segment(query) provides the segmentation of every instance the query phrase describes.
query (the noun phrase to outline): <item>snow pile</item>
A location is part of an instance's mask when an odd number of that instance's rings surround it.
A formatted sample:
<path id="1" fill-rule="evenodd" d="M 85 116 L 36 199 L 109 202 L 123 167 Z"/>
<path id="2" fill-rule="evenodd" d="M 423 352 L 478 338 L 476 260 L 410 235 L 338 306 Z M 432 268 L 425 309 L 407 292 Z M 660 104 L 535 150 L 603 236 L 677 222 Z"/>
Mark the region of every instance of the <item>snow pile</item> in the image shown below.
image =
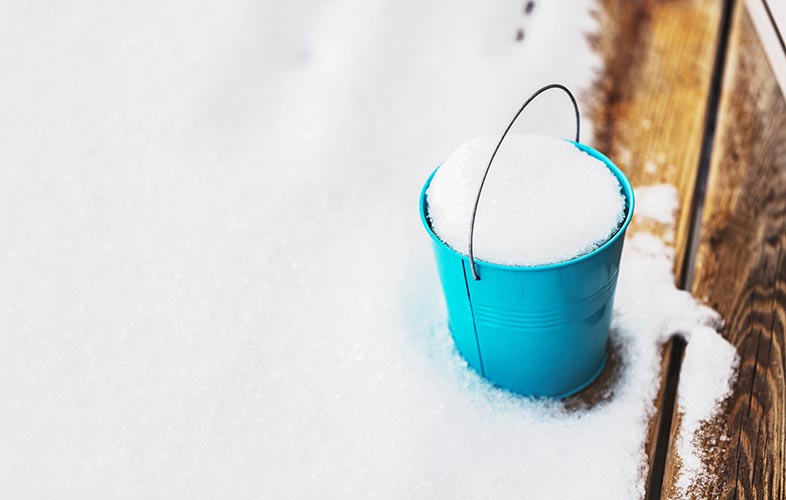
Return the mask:
<path id="1" fill-rule="evenodd" d="M 681 371 L 677 402 L 680 416 L 676 442 L 677 452 L 680 459 L 680 466 L 677 484 L 678 493 L 684 498 L 688 498 L 690 493 L 703 490 L 714 478 L 713 471 L 707 470 L 702 460 L 706 452 L 711 452 L 725 440 L 729 438 L 711 425 L 713 418 L 718 412 L 723 401 L 731 394 L 739 359 L 736 349 L 710 327 L 692 329 L 687 336 L 688 342 Z M 711 434 L 706 436 L 705 431 Z"/>
<path id="2" fill-rule="evenodd" d="M 538 2 L 529 16 L 518 2 L 330 2 L 184 1 L 176 3 L 142 0 L 128 3 L 72 2 L 38 6 L 9 1 L 0 22 L 0 59 L 8 70 L 0 82 L 0 218 L 3 247 L 0 257 L 0 481 L 4 497 L 85 499 L 344 498 L 640 498 L 643 492 L 644 437 L 659 374 L 657 341 L 670 331 L 661 314 L 673 293 L 665 249 L 650 258 L 630 243 L 621 272 L 615 340 L 622 366 L 611 399 L 589 411 L 569 412 L 557 404 L 512 398 L 477 379 L 454 353 L 447 331 L 429 243 L 417 216 L 416 199 L 423 182 L 456 138 L 498 133 L 525 97 L 544 83 L 559 80 L 580 93 L 588 88 L 599 59 L 588 48 L 585 35 L 595 28 L 590 1 L 575 2 L 569 17 L 559 2 Z M 520 127 L 560 137 L 572 133 L 573 110 L 556 94 L 533 104 Z M 644 286 L 649 280 L 662 282 L 659 296 Z M 688 327 L 706 320 L 687 315 Z"/>
<path id="3" fill-rule="evenodd" d="M 484 185 L 475 223 L 474 251 L 478 259 L 505 265 L 539 265 L 564 261 L 592 251 L 609 239 L 626 219 L 625 200 L 618 180 L 604 163 L 563 140 L 532 134 L 509 134 L 497 153 Z M 467 254 L 471 215 L 482 177 L 499 138 L 485 137 L 472 140 L 458 148 L 437 170 L 427 191 L 428 213 L 434 233 L 452 248 L 462 253 Z"/>

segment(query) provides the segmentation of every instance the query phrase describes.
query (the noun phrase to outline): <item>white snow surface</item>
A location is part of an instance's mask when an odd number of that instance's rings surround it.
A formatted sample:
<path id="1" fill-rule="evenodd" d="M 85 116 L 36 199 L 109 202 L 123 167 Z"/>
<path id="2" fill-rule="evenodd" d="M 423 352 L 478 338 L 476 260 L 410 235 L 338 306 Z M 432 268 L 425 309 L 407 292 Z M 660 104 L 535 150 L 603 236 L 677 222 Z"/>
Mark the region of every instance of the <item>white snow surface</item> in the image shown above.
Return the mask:
<path id="1" fill-rule="evenodd" d="M 671 223 L 678 208 L 679 202 L 676 189 L 671 184 L 657 184 L 641 187 L 636 189 L 635 194 L 637 202 L 641 200 L 642 208 L 637 207 L 635 213 L 636 217 L 647 218 L 662 223 L 667 224 Z"/>
<path id="2" fill-rule="evenodd" d="M 590 252 L 605 243 L 620 227 L 626 216 L 626 201 L 619 181 L 604 163 L 564 140 L 535 134 L 508 134 L 496 154 L 486 179 L 478 206 L 474 229 L 474 254 L 478 259 L 503 265 L 530 266 L 561 262 Z M 426 193 L 429 220 L 436 235 L 453 249 L 466 255 L 468 251 L 470 222 L 479 187 L 490 157 L 499 141 L 495 136 L 472 139 L 458 148 L 441 164 L 432 179 Z"/>
<path id="3" fill-rule="evenodd" d="M 589 1 L 575 1 L 566 17 L 564 4 L 538 1 L 532 16 L 524 16 L 520 2 L 207 2 L 6 2 L 0 21 L 0 142 L 0 231 L 3 235 L 0 268 L 0 480 L 4 497 L 33 499 L 472 498 L 639 498 L 643 495 L 644 435 L 659 377 L 658 342 L 678 324 L 691 329 L 715 317 L 672 286 L 666 247 L 640 236 L 628 242 L 617 297 L 614 335 L 623 365 L 611 399 L 589 411 L 567 411 L 558 403 L 515 398 L 484 383 L 457 357 L 448 334 L 428 241 L 417 217 L 417 193 L 430 172 L 461 137 L 498 133 L 524 98 L 542 84 L 558 80 L 579 91 L 587 89 L 599 64 L 584 36 L 595 28 Z M 557 94 L 535 104 L 520 129 L 563 137 L 572 133 L 572 112 Z M 523 42 L 513 42 L 520 26 L 526 31 Z"/>
<path id="4" fill-rule="evenodd" d="M 676 441 L 677 452 L 681 460 L 681 467 L 677 480 L 677 493 L 683 498 L 696 498 L 702 491 L 703 486 L 711 483 L 715 477 L 702 461 L 706 448 L 719 446 L 730 437 L 721 433 L 723 430 L 711 425 L 713 418 L 718 412 L 721 404 L 732 392 L 732 384 L 735 379 L 736 369 L 739 363 L 739 356 L 735 348 L 721 337 L 710 327 L 692 329 L 688 335 L 688 342 L 681 371 L 678 393 L 678 409 L 681 415 Z"/>

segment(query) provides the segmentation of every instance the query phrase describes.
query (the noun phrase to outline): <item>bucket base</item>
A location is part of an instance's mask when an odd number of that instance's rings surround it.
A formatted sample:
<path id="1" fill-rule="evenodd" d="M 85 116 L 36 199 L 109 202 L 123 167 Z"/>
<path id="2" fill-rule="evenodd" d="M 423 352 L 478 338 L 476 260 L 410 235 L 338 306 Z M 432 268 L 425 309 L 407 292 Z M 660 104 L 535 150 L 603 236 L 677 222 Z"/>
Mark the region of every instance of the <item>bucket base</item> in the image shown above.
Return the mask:
<path id="1" fill-rule="evenodd" d="M 578 387 L 574 389 L 559 395 L 549 397 L 557 399 L 563 399 L 571 396 L 576 394 L 589 387 L 600 375 L 603 371 L 607 362 L 608 358 L 608 353 L 606 352 L 603 357 L 602 361 L 599 368 L 590 378 L 590 379 Z"/>
<path id="2" fill-rule="evenodd" d="M 504 387 L 492 381 L 487 379 L 479 369 L 471 363 L 467 362 L 467 367 L 479 376 L 483 378 L 496 388 L 510 393 L 517 396 L 535 399 L 564 399 L 573 396 L 587 388 L 595 382 L 604 370 L 608 360 L 608 352 L 605 352 L 599 367 L 586 382 L 575 388 L 563 393 L 555 395 L 543 395 L 523 394 Z"/>

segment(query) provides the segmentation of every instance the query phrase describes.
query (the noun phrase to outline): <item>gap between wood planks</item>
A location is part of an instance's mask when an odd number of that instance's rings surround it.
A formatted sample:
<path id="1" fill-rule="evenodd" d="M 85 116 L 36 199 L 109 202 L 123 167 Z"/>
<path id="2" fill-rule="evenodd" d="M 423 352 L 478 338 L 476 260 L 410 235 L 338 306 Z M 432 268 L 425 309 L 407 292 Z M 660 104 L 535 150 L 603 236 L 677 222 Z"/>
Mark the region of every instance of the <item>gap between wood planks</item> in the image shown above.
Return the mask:
<path id="1" fill-rule="evenodd" d="M 707 101 L 702 139 L 702 144 L 690 208 L 690 224 L 686 246 L 686 252 L 679 275 L 678 287 L 686 291 L 691 288 L 694 276 L 694 269 L 701 228 L 701 220 L 705 201 L 706 187 L 715 136 L 718 112 L 728 48 L 728 41 L 736 0 L 724 0 L 710 86 Z M 658 409 L 658 428 L 646 495 L 647 500 L 661 500 L 673 418 L 675 411 L 677 391 L 683 356 L 686 345 L 685 340 L 677 333 L 667 345 L 669 360 L 663 391 L 662 403 Z M 736 8 L 745 8 L 741 5 Z"/>

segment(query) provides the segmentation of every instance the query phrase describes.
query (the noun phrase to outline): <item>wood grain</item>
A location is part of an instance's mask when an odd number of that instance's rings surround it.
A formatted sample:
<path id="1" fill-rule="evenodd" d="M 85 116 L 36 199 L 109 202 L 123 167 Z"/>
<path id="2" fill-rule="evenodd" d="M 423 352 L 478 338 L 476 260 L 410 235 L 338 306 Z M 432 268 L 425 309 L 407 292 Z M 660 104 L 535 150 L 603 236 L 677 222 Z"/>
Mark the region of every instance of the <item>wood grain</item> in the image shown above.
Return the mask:
<path id="1" fill-rule="evenodd" d="M 635 187 L 659 183 L 668 183 L 677 187 L 681 207 L 674 236 L 675 250 L 675 270 L 681 269 L 691 221 L 689 212 L 701 150 L 707 100 L 711 79 L 722 6 L 720 1 L 650 1 L 604 0 L 599 14 L 602 35 L 594 41 L 605 61 L 605 72 L 596 84 L 597 105 L 591 112 L 595 130 L 595 144 L 625 171 Z M 658 232 L 662 229 L 635 218 L 631 231 L 643 229 Z"/>
<path id="2" fill-rule="evenodd" d="M 672 236 L 665 226 L 635 218 L 628 234 L 646 230 L 673 240 L 675 247 L 675 280 L 679 281 L 690 228 L 690 209 L 701 150 L 706 110 L 722 8 L 720 1 L 651 1 L 601 0 L 597 16 L 601 27 L 600 34 L 590 39 L 603 58 L 605 68 L 595 85 L 590 101 L 595 103 L 590 113 L 594 126 L 594 145 L 613 159 L 626 173 L 635 187 L 667 182 L 676 186 L 682 207 Z M 567 403 L 572 406 L 591 405 L 613 396 L 613 384 L 619 367 L 613 352 L 608 367 L 597 383 Z M 656 411 L 650 426 L 646 447 L 648 458 L 652 460 L 660 413 Z M 659 408 L 663 400 L 665 374 L 672 346 L 665 346 L 661 386 L 655 405 Z"/>
<path id="3" fill-rule="evenodd" d="M 721 313 L 727 322 L 722 334 L 736 346 L 741 357 L 739 376 L 732 395 L 720 417 L 705 429 L 706 466 L 717 475 L 707 483 L 696 483 L 689 491 L 689 498 L 755 499 L 786 499 L 786 396 L 784 331 L 786 322 L 786 102 L 778 87 L 746 10 L 739 3 L 735 9 L 720 105 L 716 139 L 712 154 L 706 203 L 703 216 L 693 292 Z M 664 489 L 672 499 L 677 497 L 673 476 Z M 711 438 L 726 435 L 730 438 L 723 446 L 711 446 Z M 680 465 L 672 452 L 672 464 Z"/>

